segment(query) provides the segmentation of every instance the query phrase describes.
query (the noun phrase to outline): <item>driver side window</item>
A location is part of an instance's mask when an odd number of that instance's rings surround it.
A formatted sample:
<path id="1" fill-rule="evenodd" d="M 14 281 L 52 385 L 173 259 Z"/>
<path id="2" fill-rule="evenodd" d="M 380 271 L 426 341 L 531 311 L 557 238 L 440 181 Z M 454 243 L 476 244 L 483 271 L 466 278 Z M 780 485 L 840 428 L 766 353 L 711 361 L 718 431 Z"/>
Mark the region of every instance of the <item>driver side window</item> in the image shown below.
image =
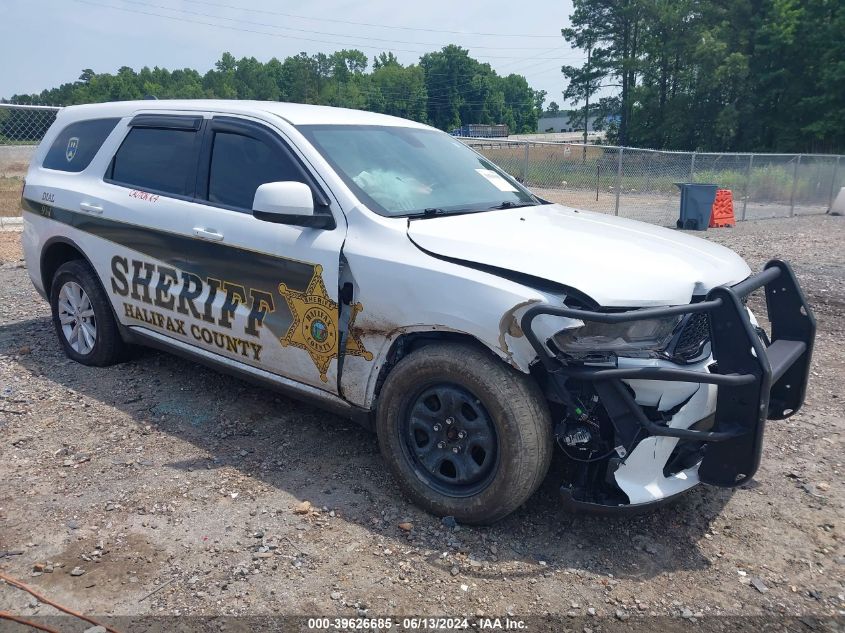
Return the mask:
<path id="1" fill-rule="evenodd" d="M 306 182 L 302 175 L 301 171 L 289 156 L 259 139 L 233 132 L 215 131 L 212 144 L 208 188 L 208 200 L 213 203 L 236 208 L 247 212 L 251 211 L 256 190 L 260 185 L 271 182 L 286 181 Z"/>

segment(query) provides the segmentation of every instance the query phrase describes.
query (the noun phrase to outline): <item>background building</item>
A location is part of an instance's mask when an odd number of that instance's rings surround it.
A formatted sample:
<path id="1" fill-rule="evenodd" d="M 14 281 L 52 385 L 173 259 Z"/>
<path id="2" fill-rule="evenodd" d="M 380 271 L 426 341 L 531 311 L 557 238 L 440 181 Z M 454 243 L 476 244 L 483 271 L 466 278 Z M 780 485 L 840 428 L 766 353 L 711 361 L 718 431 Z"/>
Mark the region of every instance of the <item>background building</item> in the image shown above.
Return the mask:
<path id="1" fill-rule="evenodd" d="M 554 133 L 567 132 L 583 132 L 583 117 L 575 115 L 566 111 L 562 111 L 554 115 L 543 114 L 538 120 L 537 129 L 537 133 L 556 132 Z M 595 132 L 594 125 L 598 118 L 595 116 L 588 117 L 588 132 Z"/>

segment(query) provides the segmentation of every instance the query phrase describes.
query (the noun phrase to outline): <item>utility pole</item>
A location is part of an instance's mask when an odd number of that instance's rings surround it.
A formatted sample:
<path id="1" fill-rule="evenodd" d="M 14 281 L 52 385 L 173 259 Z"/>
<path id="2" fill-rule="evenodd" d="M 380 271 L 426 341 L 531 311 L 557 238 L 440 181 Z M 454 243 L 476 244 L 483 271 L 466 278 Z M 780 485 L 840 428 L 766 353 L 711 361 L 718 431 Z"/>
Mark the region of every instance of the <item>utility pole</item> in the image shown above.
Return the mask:
<path id="1" fill-rule="evenodd" d="M 584 116 L 583 153 L 583 160 L 586 162 L 588 137 L 589 109 L 591 82 L 591 56 L 593 44 L 591 38 L 586 41 L 587 47 L 586 78 L 586 84 L 585 93 L 586 97 L 585 102 Z"/>

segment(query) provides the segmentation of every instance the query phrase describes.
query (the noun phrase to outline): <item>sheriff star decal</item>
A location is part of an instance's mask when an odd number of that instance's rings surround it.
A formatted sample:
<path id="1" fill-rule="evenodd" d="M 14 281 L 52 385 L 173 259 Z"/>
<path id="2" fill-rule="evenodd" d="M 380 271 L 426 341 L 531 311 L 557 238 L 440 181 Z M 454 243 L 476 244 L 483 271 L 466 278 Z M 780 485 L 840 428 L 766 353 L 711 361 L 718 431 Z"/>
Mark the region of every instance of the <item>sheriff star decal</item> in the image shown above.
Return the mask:
<path id="1" fill-rule="evenodd" d="M 322 279 L 322 266 L 316 265 L 311 279 L 306 290 L 302 292 L 289 289 L 283 282 L 279 286 L 279 292 L 285 299 L 290 309 L 292 317 L 291 325 L 280 341 L 282 346 L 291 346 L 306 350 L 320 373 L 320 379 L 324 382 L 328 381 L 327 372 L 332 359 L 337 358 L 339 337 L 337 322 L 338 304 L 329 297 Z M 346 345 L 346 354 L 372 360 L 372 354 L 365 349 L 363 343 L 353 329 L 355 318 L 362 309 L 362 305 L 358 303 L 351 306 L 349 329 Z"/>

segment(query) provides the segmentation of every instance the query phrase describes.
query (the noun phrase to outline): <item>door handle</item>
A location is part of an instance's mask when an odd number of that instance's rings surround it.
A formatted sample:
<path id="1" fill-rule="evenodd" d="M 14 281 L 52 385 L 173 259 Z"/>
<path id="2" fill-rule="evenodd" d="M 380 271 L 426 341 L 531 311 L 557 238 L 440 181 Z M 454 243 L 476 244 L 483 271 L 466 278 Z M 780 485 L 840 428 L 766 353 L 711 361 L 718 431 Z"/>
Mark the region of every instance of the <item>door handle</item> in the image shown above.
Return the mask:
<path id="1" fill-rule="evenodd" d="M 224 235 L 212 229 L 198 227 L 193 228 L 194 235 L 200 238 L 212 241 L 220 241 L 224 239 Z"/>
<path id="2" fill-rule="evenodd" d="M 103 213 L 103 207 L 98 205 L 92 204 L 86 202 L 82 202 L 79 206 L 80 210 L 89 213 L 99 215 Z"/>

